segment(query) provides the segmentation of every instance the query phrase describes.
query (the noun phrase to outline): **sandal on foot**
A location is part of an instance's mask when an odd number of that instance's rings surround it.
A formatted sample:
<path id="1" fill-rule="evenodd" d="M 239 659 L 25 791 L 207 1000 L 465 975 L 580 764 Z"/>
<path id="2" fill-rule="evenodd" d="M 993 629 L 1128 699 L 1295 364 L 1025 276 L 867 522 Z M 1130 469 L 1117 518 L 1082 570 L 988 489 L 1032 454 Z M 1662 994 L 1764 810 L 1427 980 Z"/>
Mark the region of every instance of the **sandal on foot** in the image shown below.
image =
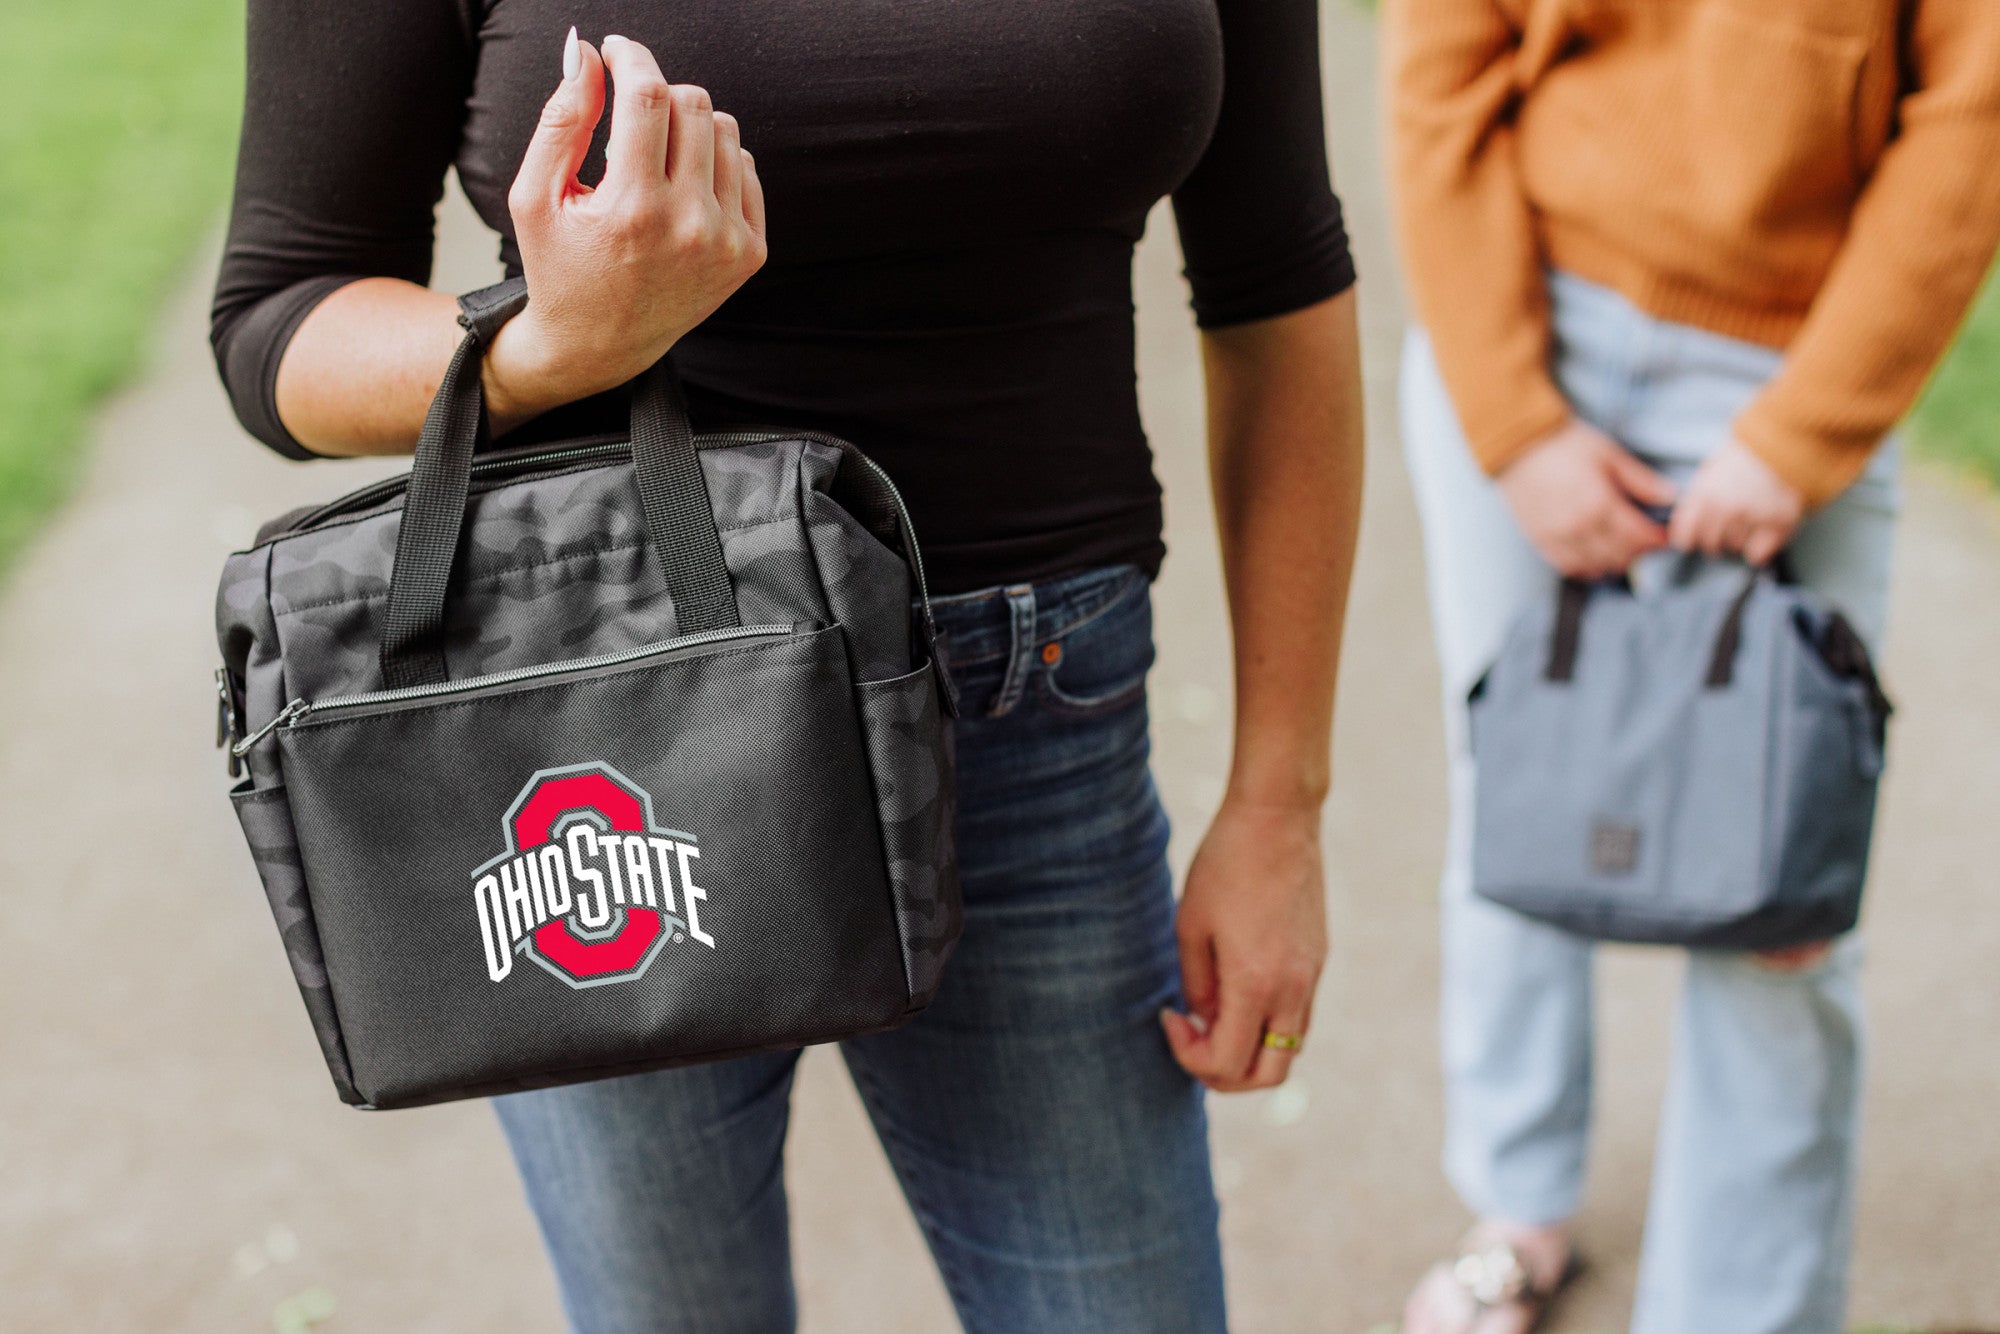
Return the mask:
<path id="1" fill-rule="evenodd" d="M 1492 1229 L 1478 1228 L 1467 1236 L 1454 1260 L 1434 1266 L 1419 1286 L 1419 1293 L 1435 1285 L 1449 1284 L 1458 1300 L 1463 1323 L 1453 1328 L 1472 1334 L 1489 1313 L 1512 1307 L 1524 1315 L 1523 1334 L 1530 1334 L 1542 1328 L 1556 1299 L 1583 1269 L 1582 1260 L 1572 1251 L 1554 1282 L 1537 1288 L 1525 1262 L 1513 1244 Z"/>

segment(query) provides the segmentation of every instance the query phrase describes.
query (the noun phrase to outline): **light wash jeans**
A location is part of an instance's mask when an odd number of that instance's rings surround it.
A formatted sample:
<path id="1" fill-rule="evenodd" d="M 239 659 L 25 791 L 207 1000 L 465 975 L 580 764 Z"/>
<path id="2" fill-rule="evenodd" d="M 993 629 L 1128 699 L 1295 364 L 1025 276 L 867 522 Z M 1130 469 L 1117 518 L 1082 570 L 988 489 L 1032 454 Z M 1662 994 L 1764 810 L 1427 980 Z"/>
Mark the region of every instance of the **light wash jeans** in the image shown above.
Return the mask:
<path id="1" fill-rule="evenodd" d="M 974 1334 L 1222 1334 L 1222 1273 L 1201 1090 L 1172 1060 L 1156 1015 L 1180 996 L 1166 821 L 1150 775 L 1145 676 L 1153 657 L 1148 580 L 1130 566 L 936 600 L 964 710 L 955 727 L 960 777 L 957 837 L 966 902 L 965 932 L 932 1007 L 905 1027 L 840 1044 L 847 1065 L 966 1329 Z M 584 1334 L 784 1334 L 796 1324 L 782 1160 L 797 1053 L 776 1053 L 495 1099 L 558 1276 L 571 1327 Z"/>
<path id="2" fill-rule="evenodd" d="M 1632 1329 L 1635 1334 L 1835 1334 L 1842 1326 L 1861 1077 L 1860 941 L 1847 937 L 1819 967 L 1788 976 L 1732 951 L 1690 951 L 1656 1162 Z M 1466 693 L 1496 654 L 1509 623 L 1529 600 L 1553 595 L 1555 577 L 1521 533 L 1496 486 L 1477 468 L 1421 332 L 1404 349 L 1401 404 L 1405 446 L 1425 535 L 1431 604 L 1445 692 L 1452 809 L 1443 882 L 1443 1043 L 1447 1106 L 1445 1170 L 1466 1204 L 1480 1215 L 1539 1225 L 1572 1217 L 1582 1192 L 1592 1093 L 1592 944 L 1470 894 L 1473 762 L 1467 748 Z M 1779 352 L 1647 316 L 1614 292 L 1561 273 L 1551 278 L 1555 377 L 1577 413 L 1680 482 L 1727 436 L 1731 421 L 1781 365 Z M 1838 602 L 1872 646 L 1883 636 L 1896 493 L 1896 448 L 1889 444 L 1858 483 L 1803 524 L 1790 551 L 1798 579 Z"/>

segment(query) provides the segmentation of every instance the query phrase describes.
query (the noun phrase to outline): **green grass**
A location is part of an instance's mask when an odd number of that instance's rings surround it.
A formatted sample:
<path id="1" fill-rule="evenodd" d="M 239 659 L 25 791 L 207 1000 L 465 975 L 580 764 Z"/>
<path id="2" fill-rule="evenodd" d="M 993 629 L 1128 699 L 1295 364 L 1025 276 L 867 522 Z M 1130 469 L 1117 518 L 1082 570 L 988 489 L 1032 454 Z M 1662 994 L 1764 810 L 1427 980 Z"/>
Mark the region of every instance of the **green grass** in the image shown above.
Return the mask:
<path id="1" fill-rule="evenodd" d="M 2000 486 L 2000 267 L 1987 281 L 1951 352 L 1931 382 L 1911 419 L 1912 434 L 1923 451 Z"/>
<path id="2" fill-rule="evenodd" d="M 78 471 L 78 441 L 91 407 L 132 372 L 149 318 L 227 193 L 241 99 L 242 0 L 62 0 L 54 4 L 10 6 L 0 54 L 0 570 L 4 570 L 41 519 L 65 496 Z"/>

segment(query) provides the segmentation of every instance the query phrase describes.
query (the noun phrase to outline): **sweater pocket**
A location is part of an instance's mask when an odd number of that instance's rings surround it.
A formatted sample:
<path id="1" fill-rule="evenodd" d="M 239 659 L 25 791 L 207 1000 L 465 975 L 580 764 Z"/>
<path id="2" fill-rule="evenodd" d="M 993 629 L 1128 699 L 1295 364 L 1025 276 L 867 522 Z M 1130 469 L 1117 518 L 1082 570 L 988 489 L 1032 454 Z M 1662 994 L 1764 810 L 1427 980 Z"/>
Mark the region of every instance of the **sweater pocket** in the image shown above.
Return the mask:
<path id="1" fill-rule="evenodd" d="M 1830 260 L 1862 176 L 1857 149 L 1857 101 L 1861 68 L 1868 49 L 1865 38 L 1810 27 L 1787 14 L 1711 1 L 1694 9 L 1685 73 L 1693 171 L 1685 186 L 1703 201 L 1700 211 L 1728 234 L 1768 237 L 1773 231 L 1822 237 Z"/>

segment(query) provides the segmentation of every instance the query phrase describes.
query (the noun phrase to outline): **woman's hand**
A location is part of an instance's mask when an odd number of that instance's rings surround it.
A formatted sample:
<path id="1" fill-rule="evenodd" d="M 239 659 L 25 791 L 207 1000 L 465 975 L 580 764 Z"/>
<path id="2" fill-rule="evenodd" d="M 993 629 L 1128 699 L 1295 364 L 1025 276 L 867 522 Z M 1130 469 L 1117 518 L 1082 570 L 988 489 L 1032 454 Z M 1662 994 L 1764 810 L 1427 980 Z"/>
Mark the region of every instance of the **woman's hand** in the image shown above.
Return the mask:
<path id="1" fill-rule="evenodd" d="M 1674 512 L 1667 534 L 1674 547 L 1713 556 L 1740 555 L 1750 565 L 1762 565 L 1773 559 L 1789 542 L 1805 514 L 1804 497 L 1748 448 L 1732 437 L 1701 463 Z"/>
<path id="2" fill-rule="evenodd" d="M 1667 545 L 1667 530 L 1644 514 L 1639 506 L 1663 506 L 1673 503 L 1676 489 L 1668 479 L 1645 465 L 1606 434 L 1579 419 L 1574 419 L 1520 456 L 1500 473 L 1497 482 L 1523 531 L 1545 560 L 1565 576 L 1592 579 L 1624 573 L 1641 554 Z"/>
<path id="3" fill-rule="evenodd" d="M 1232 1092 L 1271 1087 L 1284 1081 L 1296 1052 L 1263 1046 L 1266 1032 L 1303 1038 L 1309 1026 L 1314 993 L 1327 951 L 1318 803 L 1262 808 L 1225 799 L 1190 867 L 1176 923 L 1187 1012 L 1162 1011 L 1162 1022 L 1171 1048 L 1181 1066 L 1213 1091 Z"/>
<path id="4" fill-rule="evenodd" d="M 751 155 L 742 149 L 736 120 L 713 109 L 703 88 L 669 84 L 648 49 L 626 38 L 606 37 L 602 56 L 572 33 L 565 51 L 565 78 L 545 107 L 508 198 L 531 299 L 525 310 L 497 334 L 483 364 L 488 410 L 496 434 L 549 408 L 615 387 L 646 369 L 755 273 L 766 257 L 763 194 Z M 617 94 L 600 184 L 592 190 L 577 179 L 605 104 L 607 72 Z"/>

